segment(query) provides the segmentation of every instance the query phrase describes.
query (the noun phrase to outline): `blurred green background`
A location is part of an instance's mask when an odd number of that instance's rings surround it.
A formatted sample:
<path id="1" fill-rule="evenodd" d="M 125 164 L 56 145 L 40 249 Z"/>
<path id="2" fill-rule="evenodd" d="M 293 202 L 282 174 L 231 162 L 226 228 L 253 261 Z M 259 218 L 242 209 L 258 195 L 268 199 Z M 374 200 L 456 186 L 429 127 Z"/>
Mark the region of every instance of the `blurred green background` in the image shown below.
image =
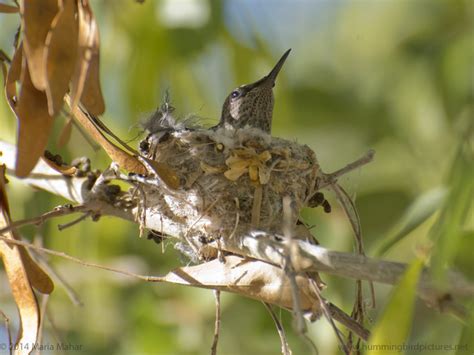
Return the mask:
<path id="1" fill-rule="evenodd" d="M 123 138 L 137 144 L 138 123 L 157 108 L 168 89 L 178 116 L 198 115 L 204 125 L 216 124 L 223 100 L 234 87 L 251 82 L 266 74 L 286 49 L 293 48 L 276 84 L 273 135 L 308 144 L 316 153 L 324 171 L 330 172 L 363 155 L 370 148 L 377 150 L 375 161 L 343 178 L 341 183 L 355 200 L 360 215 L 367 254 L 405 262 L 413 261 L 420 248 L 432 248 L 439 270 L 455 267 L 473 280 L 474 221 L 472 217 L 473 135 L 474 1 L 392 0 L 376 1 L 243 0 L 231 1 L 189 0 L 145 1 L 143 5 L 131 0 L 91 1 L 101 33 L 101 77 L 107 108 L 103 121 Z M 78 294 L 84 306 L 74 306 L 59 283 L 49 300 L 48 314 L 52 322 L 45 322 L 44 342 L 82 344 L 87 354 L 209 354 L 214 325 L 214 297 L 210 291 L 147 283 L 53 258 L 50 262 Z M 139 236 L 137 226 L 113 218 L 103 218 L 98 222 L 86 221 L 58 233 L 56 225 L 72 218 L 63 218 L 40 227 L 22 228 L 25 238 L 41 237 L 46 246 L 88 260 L 145 274 L 160 275 L 185 262 L 169 244 L 163 248 Z M 277 354 L 281 346 L 269 314 L 260 303 L 230 294 L 222 294 L 222 326 L 219 354 Z M 409 343 L 458 344 L 463 324 L 451 316 L 442 314 L 417 301 Z M 329 215 L 318 209 L 301 213 L 322 245 L 334 250 L 353 251 L 353 239 L 348 221 L 332 195 L 327 193 L 334 210 Z M 13 182 L 8 190 L 14 220 L 39 215 L 64 201 Z M 323 274 L 328 287 L 323 296 L 350 313 L 355 294 L 354 282 Z M 50 148 L 68 158 L 87 155 L 95 167 L 104 168 L 109 162 L 104 152 L 95 152 L 75 130 L 67 148 L 58 150 L 53 139 Z M 309 325 L 309 335 L 322 354 L 338 354 L 336 337 L 325 319 Z M 0 47 L 9 53 L 19 19 L 16 15 L 0 15 Z M 0 139 L 15 142 L 16 122 L 3 97 L 0 101 Z M 368 309 L 367 327 L 372 328 L 388 301 L 391 287 L 376 285 L 377 309 Z M 309 353 L 310 347 L 293 331 L 290 313 L 280 312 L 295 354 Z M 0 277 L 0 308 L 14 320 L 16 313 L 4 275 Z M 58 118 L 56 128 L 59 133 L 64 120 Z M 5 329 L 0 326 L 0 340 L 5 336 Z"/>

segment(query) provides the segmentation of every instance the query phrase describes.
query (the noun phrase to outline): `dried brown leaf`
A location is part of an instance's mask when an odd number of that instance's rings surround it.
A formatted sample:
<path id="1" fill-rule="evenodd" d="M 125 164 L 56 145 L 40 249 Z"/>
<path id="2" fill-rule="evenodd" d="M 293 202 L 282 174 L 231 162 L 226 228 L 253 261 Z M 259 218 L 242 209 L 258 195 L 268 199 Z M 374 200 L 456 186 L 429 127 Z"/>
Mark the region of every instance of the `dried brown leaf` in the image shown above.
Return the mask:
<path id="1" fill-rule="evenodd" d="M 50 294 L 54 289 L 54 284 L 48 275 L 31 257 L 27 249 L 21 246 L 17 246 L 19 251 L 29 280 L 34 288 L 40 292 L 46 294 Z M 6 183 L 5 174 L 5 165 L 0 165 L 0 210 L 4 211 L 3 221 L 0 217 L 0 223 L 4 222 L 9 224 L 11 221 L 8 200 L 5 187 Z M 14 230 L 10 232 L 10 237 L 17 240 L 22 240 Z"/>
<path id="2" fill-rule="evenodd" d="M 36 343 L 40 317 L 38 305 L 27 274 L 19 247 L 8 245 L 5 241 L 0 241 L 0 253 L 13 296 L 19 310 L 21 326 L 16 343 L 19 349 L 15 354 L 29 354 L 31 345 Z M 8 204 L 4 188 L 5 178 L 4 180 L 5 166 L 0 166 L 0 228 L 7 226 L 9 222 Z M 6 236 L 13 239 L 12 233 L 5 233 Z"/>
<path id="3" fill-rule="evenodd" d="M 22 23 L 24 31 L 24 44 L 28 65 L 31 75 L 31 79 L 35 88 L 39 90 L 45 90 L 47 82 L 45 55 L 44 55 L 46 38 L 54 18 L 59 11 L 58 0 L 51 0 L 31 1 L 25 0 L 20 2 L 20 11 L 22 15 Z"/>
<path id="4" fill-rule="evenodd" d="M 56 115 L 63 105 L 63 98 L 69 87 L 69 83 L 76 67 L 78 48 L 78 31 L 77 8 L 75 0 L 63 0 L 61 9 L 52 22 L 50 30 L 46 38 L 46 46 L 45 50 L 47 83 L 46 84 L 46 91 L 48 102 L 48 109 L 51 116 Z"/>
<path id="5" fill-rule="evenodd" d="M 23 52 L 23 47 L 22 43 L 20 43 L 14 54 L 10 67 L 8 71 L 5 86 L 5 91 L 8 102 L 13 112 L 16 113 L 16 106 L 18 98 L 17 94 L 17 90 L 16 86 L 21 77 L 22 64 Z"/>
<path id="6" fill-rule="evenodd" d="M 0 13 L 15 13 L 19 12 L 19 8 L 18 7 L 0 3 Z"/>
<path id="7" fill-rule="evenodd" d="M 15 172 L 18 177 L 25 177 L 29 174 L 36 164 L 39 158 L 43 153 L 47 144 L 49 134 L 51 130 L 54 118 L 49 115 L 46 94 L 36 89 L 33 85 L 28 68 L 23 57 L 21 86 L 19 98 L 16 108 L 16 112 L 19 122 L 16 168 Z"/>
<path id="8" fill-rule="evenodd" d="M 44 162 L 50 166 L 51 168 L 60 173 L 67 176 L 72 176 L 77 172 L 77 168 L 73 166 L 67 165 L 60 165 L 44 156 L 42 158 Z"/>
<path id="9" fill-rule="evenodd" d="M 179 268 L 174 270 L 163 277 L 163 281 L 178 284 L 204 288 L 210 288 L 235 293 L 264 302 L 277 305 L 284 308 L 291 309 L 293 305 L 291 285 L 289 279 L 281 268 L 272 265 L 261 261 L 245 259 L 238 256 L 225 256 L 225 263 L 216 259 L 199 265 Z M 300 301 L 301 310 L 315 310 L 318 300 L 311 287 L 307 278 L 302 276 L 296 276 Z"/>
<path id="10" fill-rule="evenodd" d="M 153 169 L 156 174 L 160 177 L 167 186 L 171 188 L 177 190 L 180 186 L 180 179 L 176 173 L 169 165 L 165 163 L 159 162 L 149 159 L 143 157 L 147 162 Z"/>
<path id="11" fill-rule="evenodd" d="M 92 48 L 97 28 L 94 18 L 87 3 L 79 2 L 78 5 L 78 59 L 76 63 L 76 67 L 71 82 L 71 97 L 72 103 L 71 105 L 73 109 L 77 106 L 81 98 L 92 55 Z"/>
<path id="12" fill-rule="evenodd" d="M 89 119 L 77 106 L 72 112 L 74 116 L 83 127 L 106 152 L 110 158 L 114 161 L 121 167 L 127 171 L 142 174 L 146 173 L 145 167 L 139 162 L 137 158 L 131 155 L 119 148 L 108 140 L 94 124 Z M 71 107 L 71 101 L 70 97 L 66 96 L 66 103 Z"/>
<path id="13" fill-rule="evenodd" d="M 87 1 L 83 1 L 79 6 L 79 66 L 77 67 L 73 78 L 71 95 L 73 100 L 73 108 L 77 103 L 78 97 L 88 112 L 96 116 L 103 114 L 105 110 L 105 105 L 100 84 L 100 41 L 98 27 L 90 7 Z"/>

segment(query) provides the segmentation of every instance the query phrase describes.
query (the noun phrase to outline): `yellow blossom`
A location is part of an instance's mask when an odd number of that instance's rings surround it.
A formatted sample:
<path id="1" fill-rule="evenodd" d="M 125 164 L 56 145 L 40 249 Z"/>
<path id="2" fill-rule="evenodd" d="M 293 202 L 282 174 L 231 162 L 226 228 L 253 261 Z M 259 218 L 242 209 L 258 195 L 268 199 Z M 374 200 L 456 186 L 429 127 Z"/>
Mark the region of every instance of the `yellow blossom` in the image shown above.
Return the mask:
<path id="1" fill-rule="evenodd" d="M 239 177 L 248 172 L 251 181 L 260 183 L 261 184 L 266 184 L 269 180 L 269 171 L 265 163 L 271 159 L 271 155 L 269 151 L 265 151 L 259 154 L 256 153 L 255 149 L 251 148 L 245 148 L 241 149 L 237 149 L 233 151 L 231 156 L 226 161 L 226 165 L 230 168 L 224 174 L 229 180 L 234 181 L 238 180 Z"/>

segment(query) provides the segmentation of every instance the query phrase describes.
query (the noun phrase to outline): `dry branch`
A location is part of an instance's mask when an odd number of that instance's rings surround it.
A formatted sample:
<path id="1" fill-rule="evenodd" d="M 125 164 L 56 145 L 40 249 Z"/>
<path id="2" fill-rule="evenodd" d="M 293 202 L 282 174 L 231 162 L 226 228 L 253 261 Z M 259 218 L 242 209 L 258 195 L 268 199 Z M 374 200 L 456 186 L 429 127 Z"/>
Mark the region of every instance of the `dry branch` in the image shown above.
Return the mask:
<path id="1" fill-rule="evenodd" d="M 334 251 L 296 239 L 299 255 L 300 265 L 294 265 L 295 269 L 302 271 L 317 271 L 352 279 L 364 280 L 393 285 L 398 281 L 406 269 L 406 264 L 375 259 L 355 254 Z M 64 176 L 54 170 L 44 162 L 40 161 L 30 176 L 20 181 L 24 183 L 50 192 L 73 202 L 81 204 L 95 213 L 114 216 L 137 223 L 141 221 L 140 212 L 140 206 L 136 205 L 129 208 L 119 207 L 90 195 L 85 189 L 86 179 L 82 178 Z M 261 232 L 255 232 L 248 235 L 238 236 L 219 241 L 219 247 L 223 250 L 266 262 L 279 266 L 284 265 L 284 253 L 285 245 L 278 236 Z M 452 310 L 458 315 L 464 313 L 456 303 L 446 302 L 446 295 L 451 295 L 455 297 L 474 297 L 474 285 L 468 281 L 459 273 L 450 270 L 446 289 L 442 289 L 435 285 L 426 269 L 419 282 L 418 290 L 420 297 L 432 305 L 440 307 L 448 311 Z M 147 207 L 144 227 L 159 231 L 170 236 L 182 236 L 182 226 L 177 222 Z M 7 171 L 14 172 L 15 146 L 0 141 L 0 150 L 4 153 L 0 160 L 7 165 Z M 217 247 L 217 241 L 210 244 Z"/>

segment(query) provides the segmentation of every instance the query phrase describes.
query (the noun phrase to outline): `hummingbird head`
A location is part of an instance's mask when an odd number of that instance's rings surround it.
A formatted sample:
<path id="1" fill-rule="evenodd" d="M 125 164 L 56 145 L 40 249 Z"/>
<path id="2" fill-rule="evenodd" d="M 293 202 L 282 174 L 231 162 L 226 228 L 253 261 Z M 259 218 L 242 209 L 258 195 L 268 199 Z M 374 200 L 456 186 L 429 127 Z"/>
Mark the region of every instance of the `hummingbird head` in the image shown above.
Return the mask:
<path id="1" fill-rule="evenodd" d="M 235 128 L 242 128 L 246 126 L 259 128 L 268 133 L 271 131 L 271 125 L 274 102 L 273 92 L 272 90 L 275 84 L 275 80 L 291 50 L 290 48 L 283 55 L 272 70 L 265 76 L 261 79 L 253 83 L 241 86 L 235 89 L 229 94 L 224 103 L 221 118 L 221 124 L 227 124 Z"/>

